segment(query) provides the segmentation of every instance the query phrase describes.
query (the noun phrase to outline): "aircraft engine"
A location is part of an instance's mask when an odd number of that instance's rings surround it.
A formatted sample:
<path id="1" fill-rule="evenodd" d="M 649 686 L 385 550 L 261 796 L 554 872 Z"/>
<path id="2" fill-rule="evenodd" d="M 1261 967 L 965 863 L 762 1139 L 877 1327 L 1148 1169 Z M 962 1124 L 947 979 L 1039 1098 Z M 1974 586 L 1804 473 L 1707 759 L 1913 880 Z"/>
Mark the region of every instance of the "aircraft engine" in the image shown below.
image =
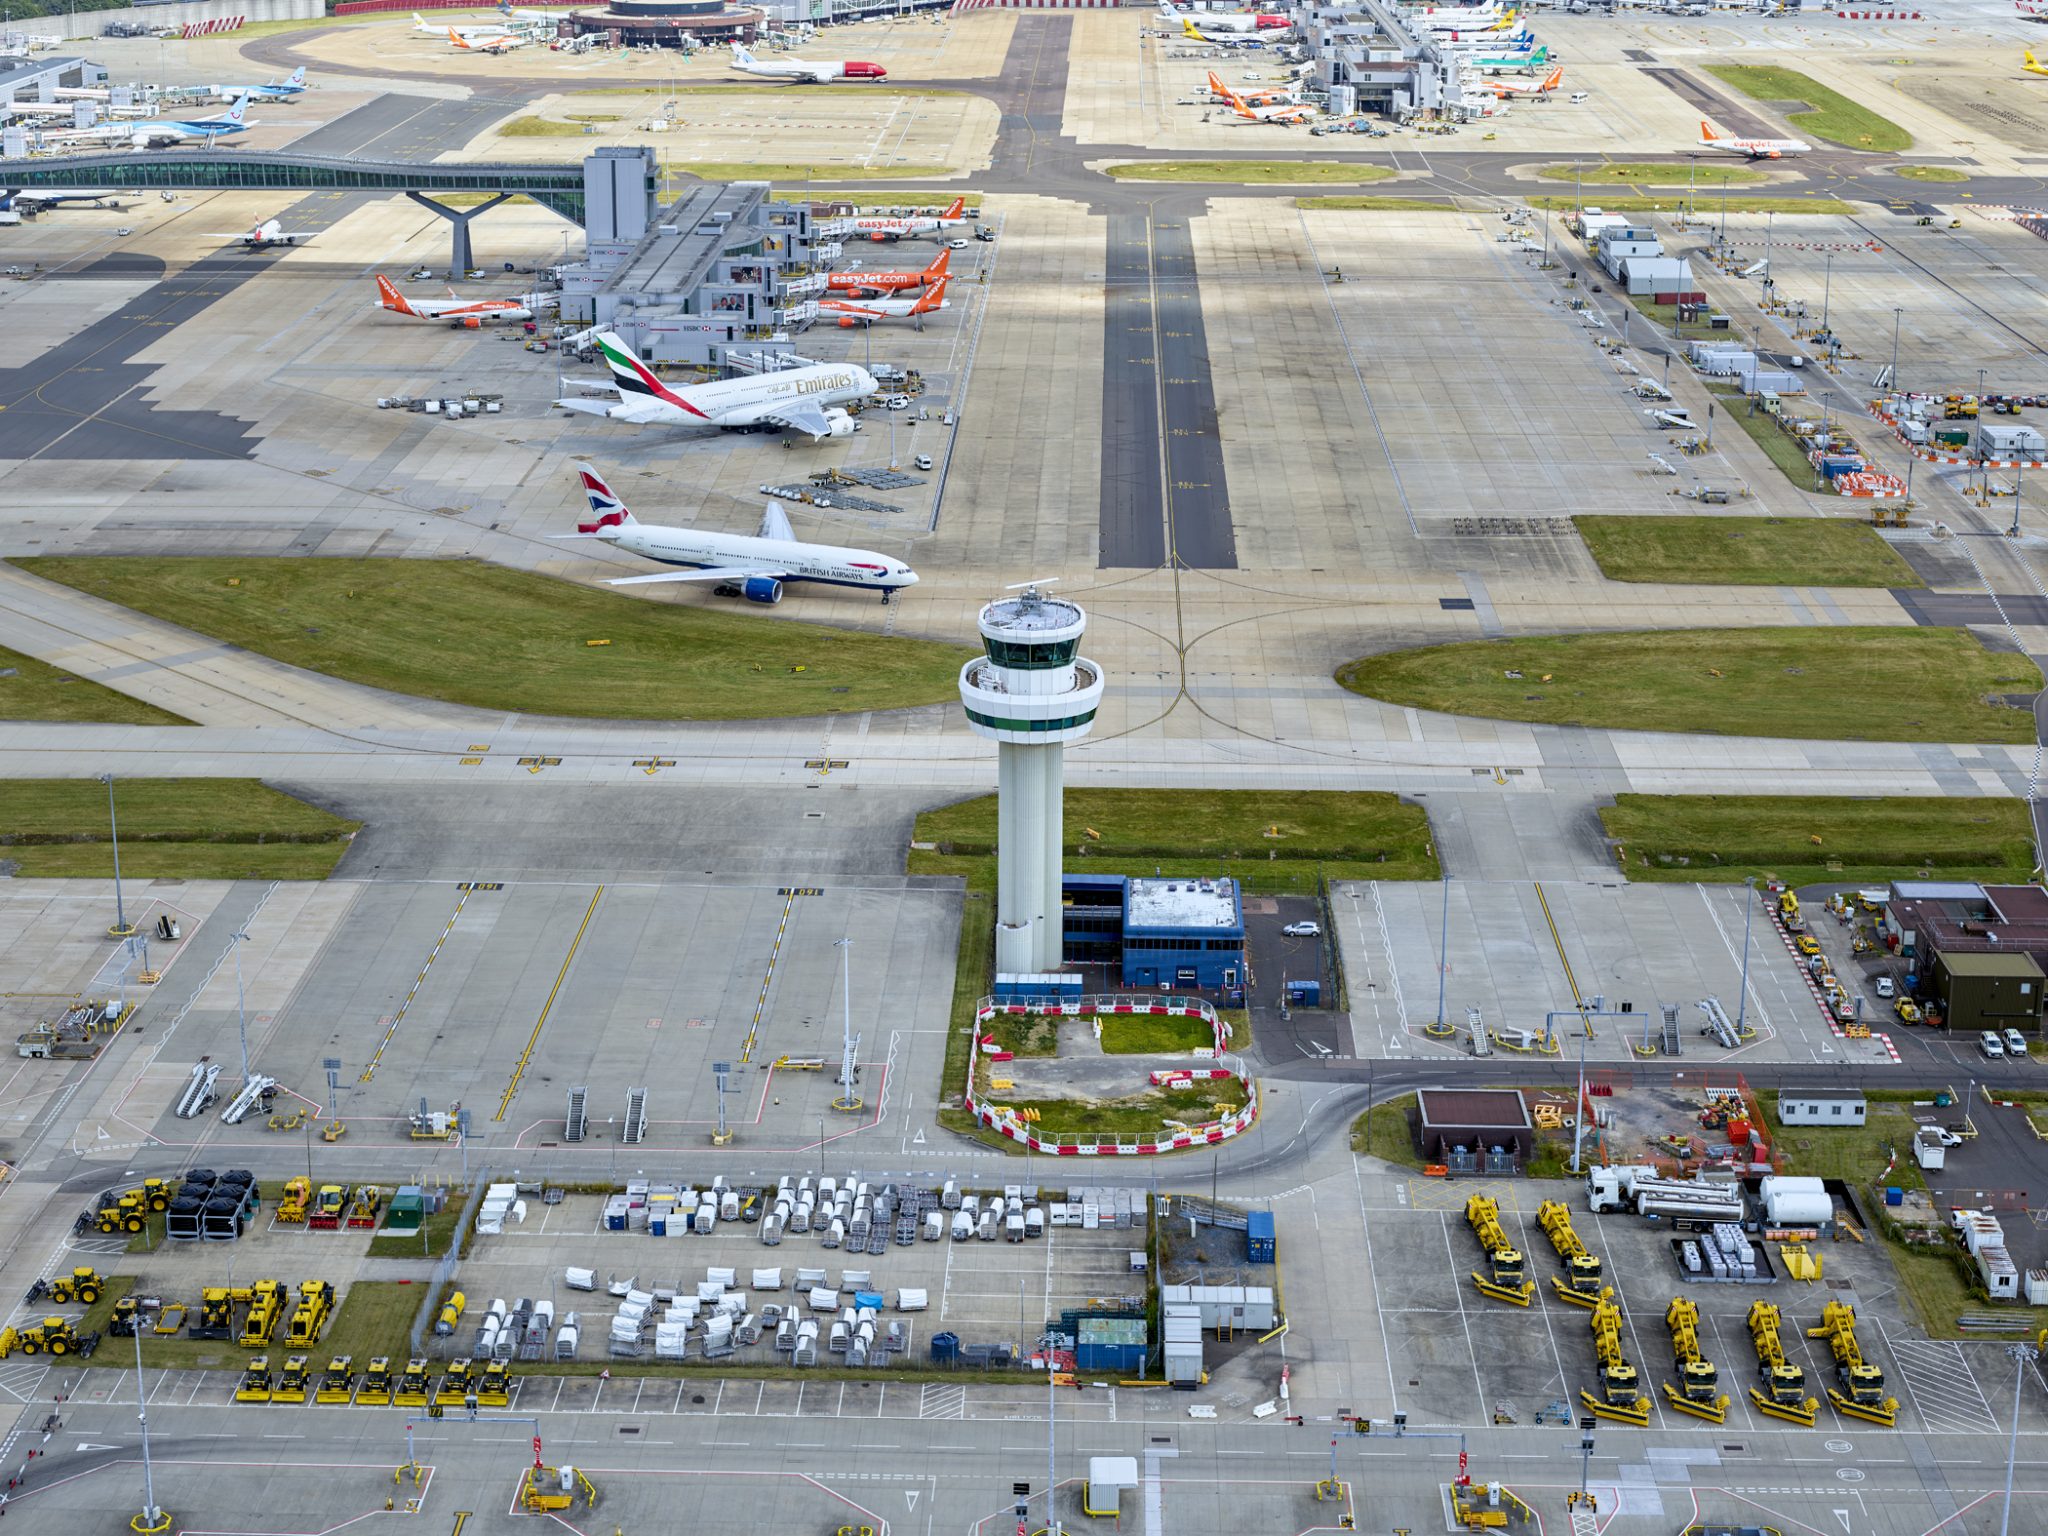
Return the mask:
<path id="1" fill-rule="evenodd" d="M 783 594 L 783 585 L 781 581 L 767 577 L 749 577 L 741 584 L 741 593 L 748 601 L 771 605 L 781 602 Z"/>
<path id="2" fill-rule="evenodd" d="M 828 435 L 834 437 L 850 436 L 859 430 L 858 424 L 847 411 L 836 409 L 829 409 L 826 413 L 828 425 Z"/>

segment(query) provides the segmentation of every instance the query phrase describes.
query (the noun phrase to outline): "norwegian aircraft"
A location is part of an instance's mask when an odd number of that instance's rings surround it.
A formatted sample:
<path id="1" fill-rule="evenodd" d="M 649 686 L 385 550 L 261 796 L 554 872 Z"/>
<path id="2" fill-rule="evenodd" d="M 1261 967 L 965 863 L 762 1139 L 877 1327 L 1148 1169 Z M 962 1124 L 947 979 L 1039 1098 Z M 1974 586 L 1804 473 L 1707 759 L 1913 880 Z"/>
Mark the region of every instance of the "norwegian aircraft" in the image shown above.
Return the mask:
<path id="1" fill-rule="evenodd" d="M 1499 98 L 1506 99 L 1518 97 L 1540 97 L 1548 95 L 1556 90 L 1563 78 L 1563 66 L 1557 66 L 1540 81 L 1532 85 L 1489 79 L 1481 79 L 1480 86 Z"/>
<path id="2" fill-rule="evenodd" d="M 887 216 L 856 217 L 851 221 L 856 235 L 878 242 L 933 235 L 947 229 L 973 222 L 964 217 L 964 197 L 956 197 L 955 201 L 943 214 L 935 216 L 916 215 L 903 217 Z"/>
<path id="3" fill-rule="evenodd" d="M 740 43 L 732 46 L 732 69 L 761 77 L 819 84 L 845 79 L 862 80 L 880 80 L 886 78 L 886 69 L 878 64 L 855 60 L 810 61 L 793 58 L 770 61 L 759 59 Z"/>
<path id="4" fill-rule="evenodd" d="M 950 278 L 942 275 L 931 287 L 915 297 L 860 300 L 827 298 L 817 301 L 821 315 L 834 317 L 841 328 L 870 324 L 883 319 L 909 319 L 920 322 L 923 315 L 950 307 L 943 294 Z"/>
<path id="5" fill-rule="evenodd" d="M 1295 126 L 1312 118 L 1318 114 L 1313 107 L 1303 104 L 1290 104 L 1255 107 L 1249 105 L 1237 93 L 1226 90 L 1224 99 L 1239 117 L 1258 123 Z"/>
<path id="6" fill-rule="evenodd" d="M 1810 151 L 1811 147 L 1807 142 L 1795 139 L 1742 138 L 1719 135 L 1708 120 L 1701 119 L 1701 147 L 1728 151 L 1744 155 L 1752 160 L 1769 158 L 1773 159 Z"/>
<path id="7" fill-rule="evenodd" d="M 307 70 L 301 65 L 283 82 L 274 81 L 261 85 L 233 85 L 215 84 L 207 87 L 208 94 L 227 101 L 233 101 L 238 95 L 261 99 L 288 99 L 302 93 L 307 86 Z"/>
<path id="8" fill-rule="evenodd" d="M 889 294 L 910 288 L 926 287 L 949 276 L 950 249 L 942 249 L 936 258 L 922 272 L 906 271 L 856 271 L 828 274 L 828 294 L 859 298 Z"/>
<path id="9" fill-rule="evenodd" d="M 1199 25 L 1208 32 L 1219 34 L 1247 34 L 1259 31 L 1280 31 L 1289 29 L 1291 24 L 1285 16 L 1249 11 L 1233 12 L 1204 12 L 1199 15 Z M 1189 15 L 1178 10 L 1167 0 L 1158 0 L 1158 11 L 1163 20 L 1185 26 L 1192 19 Z"/>
<path id="10" fill-rule="evenodd" d="M 536 310 L 554 302 L 552 295 L 529 294 L 507 299 L 463 299 L 450 290 L 446 299 L 409 298 L 384 276 L 379 275 L 376 279 L 379 300 L 373 307 L 413 318 L 445 321 L 455 327 L 475 329 L 488 324 L 526 321 L 532 318 Z"/>
<path id="11" fill-rule="evenodd" d="M 211 237 L 239 240 L 244 249 L 253 250 L 282 246 L 292 247 L 315 238 L 315 233 L 284 232 L 275 218 L 258 223 L 248 230 L 233 232 L 210 231 L 205 233 Z"/>
<path id="12" fill-rule="evenodd" d="M 865 369 L 851 364 L 818 364 L 690 386 L 668 386 L 643 365 L 618 336 L 608 331 L 597 334 L 597 345 L 615 381 L 602 389 L 619 394 L 616 404 L 594 399 L 561 399 L 555 403 L 562 408 L 637 425 L 697 425 L 744 431 L 794 430 L 806 433 L 814 440 L 851 435 L 859 426 L 840 405 L 874 396 L 879 385 Z"/>
<path id="13" fill-rule="evenodd" d="M 780 603 L 786 583 L 807 582 L 878 591 L 886 604 L 896 592 L 916 584 L 919 576 L 905 563 L 877 552 L 798 541 L 780 503 L 768 501 L 758 532 L 752 537 L 685 528 L 641 524 L 589 463 L 575 465 L 593 520 L 579 525 L 577 534 L 551 536 L 560 539 L 595 538 L 655 562 L 691 569 L 612 579 L 606 584 L 621 586 L 697 581 L 720 583 L 713 591 L 765 604 Z"/>
<path id="14" fill-rule="evenodd" d="M 45 135 L 49 139 L 67 142 L 118 143 L 125 141 L 135 148 L 167 147 L 192 138 L 210 138 L 241 133 L 251 125 L 246 118 L 247 95 L 238 98 L 228 112 L 213 117 L 188 120 L 139 120 L 98 124 L 90 128 Z"/>

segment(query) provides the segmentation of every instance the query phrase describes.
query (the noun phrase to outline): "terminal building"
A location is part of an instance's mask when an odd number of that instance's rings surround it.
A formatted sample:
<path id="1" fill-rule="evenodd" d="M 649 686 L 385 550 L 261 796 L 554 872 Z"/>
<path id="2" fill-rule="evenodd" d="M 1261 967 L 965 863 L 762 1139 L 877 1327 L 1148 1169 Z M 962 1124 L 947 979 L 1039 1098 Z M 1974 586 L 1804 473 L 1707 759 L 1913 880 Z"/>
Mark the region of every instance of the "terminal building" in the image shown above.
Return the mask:
<path id="1" fill-rule="evenodd" d="M 690 186 L 667 208 L 654 205 L 651 148 L 632 146 L 601 149 L 586 163 L 586 258 L 561 270 L 563 323 L 611 327 L 647 363 L 758 368 L 794 354 L 793 337 L 817 319 L 816 300 L 827 288 L 823 270 L 842 256 L 843 221 L 816 218 L 809 203 L 774 200 L 766 183 L 707 183 Z"/>
<path id="2" fill-rule="evenodd" d="M 24 112 L 17 108 L 48 108 L 66 104 L 56 93 L 60 90 L 107 89 L 107 70 L 80 57 L 28 58 L 0 57 L 0 122 L 13 127 L 50 122 L 51 114 L 42 111 Z M 99 114 L 99 103 L 79 102 L 75 120 L 58 120 L 59 127 L 88 126 Z M 137 104 L 125 90 L 115 95 L 113 105 L 122 106 Z M 11 148 L 4 153 L 6 158 L 22 158 L 27 152 L 25 139 L 18 154 Z"/>
<path id="3" fill-rule="evenodd" d="M 1233 879 L 1066 875 L 1063 880 L 1063 931 L 1069 960 L 1105 964 L 1117 974 L 1123 987 L 1233 993 L 1246 985 L 1245 932 L 1241 892 Z"/>
<path id="4" fill-rule="evenodd" d="M 1921 995 L 1929 999 L 1953 1035 L 2014 1028 L 2030 1036 L 2041 1030 L 2048 985 L 2048 894 L 2033 886 L 1987 886 L 1961 881 L 1894 881 L 1878 919 L 1877 931 L 1886 948 L 1910 962 Z"/>
<path id="5" fill-rule="evenodd" d="M 1398 120 L 1429 113 L 1456 118 L 1480 116 L 1491 98 L 1467 96 L 1458 59 L 1427 30 L 1410 25 L 1396 7 L 1381 0 L 1348 0 L 1345 4 L 1316 6 L 1298 14 L 1309 88 L 1326 93 L 1329 113 L 1338 118 L 1361 112 L 1377 112 Z"/>

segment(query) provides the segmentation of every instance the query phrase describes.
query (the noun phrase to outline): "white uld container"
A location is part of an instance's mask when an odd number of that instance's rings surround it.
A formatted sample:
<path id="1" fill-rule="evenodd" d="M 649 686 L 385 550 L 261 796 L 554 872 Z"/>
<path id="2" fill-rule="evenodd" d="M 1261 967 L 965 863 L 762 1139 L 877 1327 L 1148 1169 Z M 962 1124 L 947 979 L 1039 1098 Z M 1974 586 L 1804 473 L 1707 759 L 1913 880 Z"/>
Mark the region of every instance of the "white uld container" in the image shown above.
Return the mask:
<path id="1" fill-rule="evenodd" d="M 946 1225 L 944 1213 L 936 1210 L 925 1213 L 922 1236 L 925 1241 L 938 1241 L 944 1237 Z"/>
<path id="2" fill-rule="evenodd" d="M 827 1273 L 823 1268 L 800 1268 L 796 1271 L 795 1284 L 798 1289 L 807 1290 L 824 1284 Z"/>
<path id="3" fill-rule="evenodd" d="M 955 1242 L 973 1237 L 975 1229 L 975 1222 L 973 1216 L 963 1210 L 954 1212 L 951 1225 L 951 1237 Z"/>
<path id="4" fill-rule="evenodd" d="M 774 1268 L 754 1268 L 751 1273 L 752 1290 L 760 1291 L 778 1291 L 783 1288 L 782 1271 L 780 1267 Z"/>
<path id="5" fill-rule="evenodd" d="M 925 1311 L 928 1307 L 928 1292 L 924 1289 L 899 1288 L 897 1295 L 897 1310 L 903 1312 Z"/>
<path id="6" fill-rule="evenodd" d="M 706 1268 L 706 1283 L 730 1289 L 736 1284 L 736 1268 Z"/>
<path id="7" fill-rule="evenodd" d="M 809 1291 L 808 1302 L 812 1310 L 822 1312 L 835 1312 L 839 1305 L 839 1295 L 837 1291 L 818 1287 Z"/>
<path id="8" fill-rule="evenodd" d="M 847 1269 L 841 1272 L 840 1289 L 845 1290 L 866 1289 L 872 1287 L 872 1271 Z"/>
<path id="9" fill-rule="evenodd" d="M 593 1291 L 595 1286 L 594 1270 L 570 1267 L 565 1270 L 564 1283 L 566 1288 L 578 1291 Z"/>
<path id="10" fill-rule="evenodd" d="M 697 1300 L 704 1303 L 715 1303 L 725 1292 L 727 1288 L 726 1282 L 717 1280 L 709 1280 L 698 1283 L 695 1288 Z"/>

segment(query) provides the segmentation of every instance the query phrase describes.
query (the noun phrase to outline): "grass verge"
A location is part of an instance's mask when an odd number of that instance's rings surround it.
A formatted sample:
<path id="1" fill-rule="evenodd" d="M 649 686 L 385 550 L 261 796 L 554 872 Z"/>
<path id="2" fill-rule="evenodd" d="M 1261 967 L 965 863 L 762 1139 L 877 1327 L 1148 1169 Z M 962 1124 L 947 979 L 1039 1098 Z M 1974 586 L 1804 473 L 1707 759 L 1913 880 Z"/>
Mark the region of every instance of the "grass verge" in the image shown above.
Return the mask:
<path id="1" fill-rule="evenodd" d="M 1364 163 L 1335 161 L 1146 161 L 1115 163 L 1102 168 L 1112 179 L 1161 182 L 1252 184 L 1363 184 L 1389 179 L 1396 173 L 1386 167 Z"/>
<path id="2" fill-rule="evenodd" d="M 1567 164 L 1546 165 L 1538 170 L 1537 175 L 1546 180 L 1574 182 L 1584 186 L 1738 186 L 1765 183 L 1769 177 L 1754 169 L 1728 164 L 1701 163 L 1694 172 L 1686 163 L 1652 162 L 1605 162 L 1595 166 L 1577 167 Z"/>
<path id="3" fill-rule="evenodd" d="M 2031 830 L 2025 802 L 1988 798 L 1621 795 L 1600 813 L 1607 835 L 1620 845 L 1622 867 L 1632 880 L 1739 880 L 1751 876 L 1780 878 L 1794 885 L 1839 880 L 1869 883 L 1895 878 L 1928 878 L 2026 882 L 2034 863 Z"/>
<path id="4" fill-rule="evenodd" d="M 1652 583 L 1917 588 L 1924 583 L 1872 527 L 1844 520 L 1809 518 L 1578 515 L 1573 522 L 1605 576 L 1614 581 Z"/>
<path id="5" fill-rule="evenodd" d="M 1904 179 L 1930 183 L 1966 183 L 1971 178 L 1964 172 L 1951 167 L 1924 165 L 1902 165 L 1890 166 L 1891 173 Z"/>
<path id="6" fill-rule="evenodd" d="M 1295 208 L 1308 211 L 1424 211 L 1439 212 L 1452 211 L 1457 207 L 1456 200 L 1448 198 L 1435 200 L 1411 197 L 1362 195 L 1358 196 L 1331 195 L 1298 197 L 1294 201 Z"/>
<path id="7" fill-rule="evenodd" d="M 643 85 L 575 88 L 576 96 L 630 96 L 655 97 L 665 100 L 675 97 L 741 95 L 773 96 L 799 92 L 806 98 L 824 95 L 871 96 L 879 92 L 887 96 L 926 99 L 958 97 L 970 93 L 946 88 L 900 88 L 892 85 L 810 84 L 798 86 L 743 82 L 713 82 L 671 86 L 668 82 L 657 79 Z"/>
<path id="8" fill-rule="evenodd" d="M 1894 123 L 1799 71 L 1779 66 L 1721 65 L 1707 67 L 1707 72 L 1751 98 L 1763 102 L 1797 100 L 1805 103 L 1804 109 L 1788 113 L 1788 120 L 1795 132 L 1854 149 L 1896 153 L 1912 147 L 1911 135 Z"/>
<path id="9" fill-rule="evenodd" d="M 408 1233 L 380 1230 L 368 1241 L 367 1256 L 373 1258 L 435 1258 L 445 1253 L 450 1242 L 457 1238 L 460 1215 L 459 1203 L 452 1202 L 441 1211 L 428 1215 L 419 1231 Z"/>
<path id="10" fill-rule="evenodd" d="M 1856 207 L 1840 199 L 1817 196 L 1763 196 L 1751 193 L 1731 194 L 1725 198 L 1726 211 L 1733 213 L 1763 213 L 1793 215 L 1839 216 L 1856 213 Z M 1597 206 L 1605 211 L 1619 213 L 1676 211 L 1683 202 L 1682 198 L 1671 196 L 1612 196 L 1603 192 L 1597 199 Z M 1562 212 L 1572 211 L 1592 200 L 1567 196 L 1539 196 L 1526 199 L 1530 207 Z M 1724 205 L 1724 199 L 1717 193 L 1712 206 L 1717 213 Z"/>
<path id="11" fill-rule="evenodd" d="M 1003 1097 L 1001 1101 L 1020 1109 L 1036 1109 L 1040 1114 L 1034 1128 L 1042 1135 L 1096 1136 L 1119 1135 L 1145 1135 L 1162 1130 L 1169 1119 L 1195 1124 L 1217 1119 L 1221 1105 L 1233 1105 L 1241 1099 L 1241 1089 L 1232 1081 L 1180 1089 L 1149 1089 L 1120 1099 L 1083 1101 L 1062 1099 L 1028 1100 Z"/>
<path id="12" fill-rule="evenodd" d="M 78 723 L 104 723 L 151 726 L 189 725 L 193 722 L 15 651 L 0 646 L 0 720 Z"/>
<path id="13" fill-rule="evenodd" d="M 652 719 L 748 719 L 888 709 L 952 700 L 958 668 L 972 653 L 964 648 L 768 618 L 756 613 L 650 602 L 470 560 L 113 558 L 40 558 L 17 562 L 35 574 L 297 666 L 365 685 L 484 709 L 597 718 Z"/>
<path id="14" fill-rule="evenodd" d="M 1401 1167 L 1420 1169 L 1425 1165 L 1413 1146 L 1409 1116 L 1419 1111 L 1418 1096 L 1412 1093 L 1375 1106 L 1354 1120 L 1349 1134 L 1353 1154 L 1373 1157 Z"/>
<path id="15" fill-rule="evenodd" d="M 561 119 L 527 116 L 516 117 L 498 126 L 495 132 L 499 137 L 514 138 L 581 137 L 604 124 L 619 121 L 615 115 L 592 114 Z"/>
<path id="16" fill-rule="evenodd" d="M 1809 492 L 1814 489 L 1815 472 L 1800 441 L 1782 428 L 1779 419 L 1746 398 L 1738 386 L 1706 384 L 1707 392 L 1726 402 L 1723 414 L 1745 432 L 1795 488 Z"/>
<path id="17" fill-rule="evenodd" d="M 1101 1047 L 1105 1055 L 1184 1054 L 1198 1047 L 1212 1046 L 1215 1038 L 1208 1024 L 1199 1018 L 1183 1016 L 1149 1015 L 1115 1016 L 1101 1016 Z"/>
<path id="18" fill-rule="evenodd" d="M 122 779 L 116 789 L 123 874 L 131 878 L 259 879 L 325 879 L 359 826 L 249 779 Z M 0 857 L 14 864 L 18 876 L 52 878 L 111 876 L 107 791 L 97 779 L 15 780 L 7 784 L 7 814 L 0 835 Z"/>
<path id="19" fill-rule="evenodd" d="M 792 162 L 722 162 L 667 160 L 662 163 L 663 174 L 688 174 L 707 181 L 768 181 L 781 184 L 802 183 L 832 184 L 837 194 L 839 184 L 854 184 L 877 179 L 912 179 L 942 177 L 958 174 L 959 167 L 925 164 L 895 166 L 843 164 L 808 165 Z M 956 189 L 942 194 L 945 202 L 961 194 Z"/>
<path id="20" fill-rule="evenodd" d="M 1643 730 L 1799 739 L 2019 743 L 2035 739 L 2031 712 L 1987 703 L 1988 696 L 2040 690 L 2040 670 L 2023 656 L 1991 653 L 1964 629 L 1845 626 L 1633 631 L 1456 643 L 1391 652 L 1347 664 L 1336 674 L 1342 686 L 1375 700 L 1485 718 Z"/>

